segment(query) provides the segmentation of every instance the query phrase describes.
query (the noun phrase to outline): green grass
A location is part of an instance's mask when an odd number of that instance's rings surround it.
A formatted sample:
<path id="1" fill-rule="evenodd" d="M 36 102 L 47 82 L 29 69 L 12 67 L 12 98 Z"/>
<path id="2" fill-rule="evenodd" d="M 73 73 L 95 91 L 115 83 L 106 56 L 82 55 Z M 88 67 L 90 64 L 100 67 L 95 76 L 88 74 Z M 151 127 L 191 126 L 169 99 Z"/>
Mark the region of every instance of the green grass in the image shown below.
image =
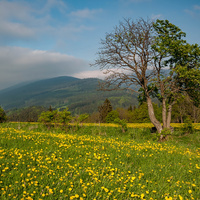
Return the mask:
<path id="1" fill-rule="evenodd" d="M 161 143 L 152 140 L 150 131 L 146 129 L 128 129 L 127 133 L 123 134 L 120 128 L 106 127 L 83 127 L 76 130 L 72 128 L 67 133 L 56 129 L 47 130 L 43 126 L 36 124 L 20 124 L 0 124 L 0 199 L 86 199 L 90 200 L 95 199 L 122 199 L 120 200 L 132 199 L 200 199 L 200 150 L 199 145 L 200 133 L 195 133 L 192 135 L 180 135 L 176 134 L 172 136 L 166 141 Z"/>

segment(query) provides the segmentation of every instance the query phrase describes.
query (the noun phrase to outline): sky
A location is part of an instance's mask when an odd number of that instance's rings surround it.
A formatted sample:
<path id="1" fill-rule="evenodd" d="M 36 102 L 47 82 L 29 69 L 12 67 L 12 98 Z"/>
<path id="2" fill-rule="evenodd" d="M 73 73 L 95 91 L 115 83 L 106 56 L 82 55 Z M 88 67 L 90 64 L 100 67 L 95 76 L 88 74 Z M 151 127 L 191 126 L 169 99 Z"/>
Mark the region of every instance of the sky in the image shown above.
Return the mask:
<path id="1" fill-rule="evenodd" d="M 73 76 L 79 78 L 86 78 L 93 77 L 102 78 L 103 76 L 99 69 L 91 67 L 90 64 L 94 63 L 98 51 L 101 46 L 100 41 L 105 38 L 106 33 L 112 32 L 114 28 L 125 18 L 130 18 L 134 20 L 141 18 L 145 19 L 149 18 L 154 20 L 159 19 L 168 20 L 180 28 L 187 34 L 186 39 L 190 44 L 196 43 L 200 45 L 200 0 L 0 0 L 0 90 L 19 83 L 24 82 L 60 76 Z"/>

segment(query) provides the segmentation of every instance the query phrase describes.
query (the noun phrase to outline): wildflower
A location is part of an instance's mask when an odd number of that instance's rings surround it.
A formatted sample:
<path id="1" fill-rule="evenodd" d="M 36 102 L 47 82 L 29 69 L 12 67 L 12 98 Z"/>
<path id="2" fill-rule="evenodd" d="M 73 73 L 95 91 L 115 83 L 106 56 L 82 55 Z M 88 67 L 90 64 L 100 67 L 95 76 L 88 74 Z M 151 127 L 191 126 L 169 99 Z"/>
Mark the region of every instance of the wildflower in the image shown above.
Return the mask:
<path id="1" fill-rule="evenodd" d="M 165 200 L 172 200 L 172 197 L 165 197 Z"/>
<path id="2" fill-rule="evenodd" d="M 76 196 L 74 197 L 79 198 L 79 195 L 77 194 L 74 195 Z"/>
<path id="3" fill-rule="evenodd" d="M 183 200 L 183 198 L 180 194 L 179 196 L 179 199 L 182 200 Z"/>

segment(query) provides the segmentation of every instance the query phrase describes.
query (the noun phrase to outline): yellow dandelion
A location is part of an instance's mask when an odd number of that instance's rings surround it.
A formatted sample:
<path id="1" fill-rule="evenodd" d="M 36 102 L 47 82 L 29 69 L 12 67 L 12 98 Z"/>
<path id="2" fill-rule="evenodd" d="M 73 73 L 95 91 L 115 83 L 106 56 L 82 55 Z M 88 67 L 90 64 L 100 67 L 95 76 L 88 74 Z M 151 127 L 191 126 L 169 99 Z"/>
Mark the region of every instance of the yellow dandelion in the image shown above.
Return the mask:
<path id="1" fill-rule="evenodd" d="M 182 200 L 183 200 L 183 198 L 180 194 L 179 196 L 179 199 Z"/>

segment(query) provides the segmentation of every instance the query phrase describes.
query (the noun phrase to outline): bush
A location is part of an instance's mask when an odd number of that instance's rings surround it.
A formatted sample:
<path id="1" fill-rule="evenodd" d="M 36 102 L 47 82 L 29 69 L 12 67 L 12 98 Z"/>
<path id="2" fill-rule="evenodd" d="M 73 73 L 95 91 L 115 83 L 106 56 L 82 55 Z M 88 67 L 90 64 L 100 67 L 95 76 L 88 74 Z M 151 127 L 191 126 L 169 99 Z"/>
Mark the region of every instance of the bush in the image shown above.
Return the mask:
<path id="1" fill-rule="evenodd" d="M 46 125 L 48 125 L 52 123 L 55 123 L 56 117 L 58 111 L 56 110 L 52 111 L 50 111 L 42 112 L 40 116 L 39 117 L 38 122 L 40 122 Z"/>
<path id="2" fill-rule="evenodd" d="M 58 126 L 61 125 L 64 127 L 67 127 L 69 122 L 70 122 L 71 118 L 72 120 L 71 114 L 68 110 L 68 108 L 66 108 L 66 109 L 62 111 L 58 111 L 58 110 L 42 112 L 39 118 L 38 122 L 40 122 L 44 124 L 48 127 L 50 128 L 51 126 L 58 125 Z"/>
<path id="3" fill-rule="evenodd" d="M 7 119 L 7 117 L 5 111 L 4 112 L 3 108 L 0 107 L 0 123 L 2 123 L 6 121 Z"/>
<path id="4" fill-rule="evenodd" d="M 106 119 L 106 123 L 112 123 L 116 120 L 115 119 L 119 118 L 119 113 L 115 110 L 112 111 L 107 114 L 105 121 Z"/>
<path id="5" fill-rule="evenodd" d="M 120 120 L 122 119 L 117 118 L 114 120 L 114 124 L 115 123 L 121 126 L 122 132 L 124 133 L 128 130 L 127 125 L 127 121 L 124 119 Z"/>
<path id="6" fill-rule="evenodd" d="M 169 128 L 165 128 L 160 132 L 162 133 L 157 133 L 158 140 L 161 141 L 165 139 L 168 135 L 171 135 L 171 130 Z"/>
<path id="7" fill-rule="evenodd" d="M 195 130 L 191 121 L 189 119 L 186 124 L 185 122 L 182 128 L 183 135 L 184 134 L 192 134 L 196 131 Z"/>

